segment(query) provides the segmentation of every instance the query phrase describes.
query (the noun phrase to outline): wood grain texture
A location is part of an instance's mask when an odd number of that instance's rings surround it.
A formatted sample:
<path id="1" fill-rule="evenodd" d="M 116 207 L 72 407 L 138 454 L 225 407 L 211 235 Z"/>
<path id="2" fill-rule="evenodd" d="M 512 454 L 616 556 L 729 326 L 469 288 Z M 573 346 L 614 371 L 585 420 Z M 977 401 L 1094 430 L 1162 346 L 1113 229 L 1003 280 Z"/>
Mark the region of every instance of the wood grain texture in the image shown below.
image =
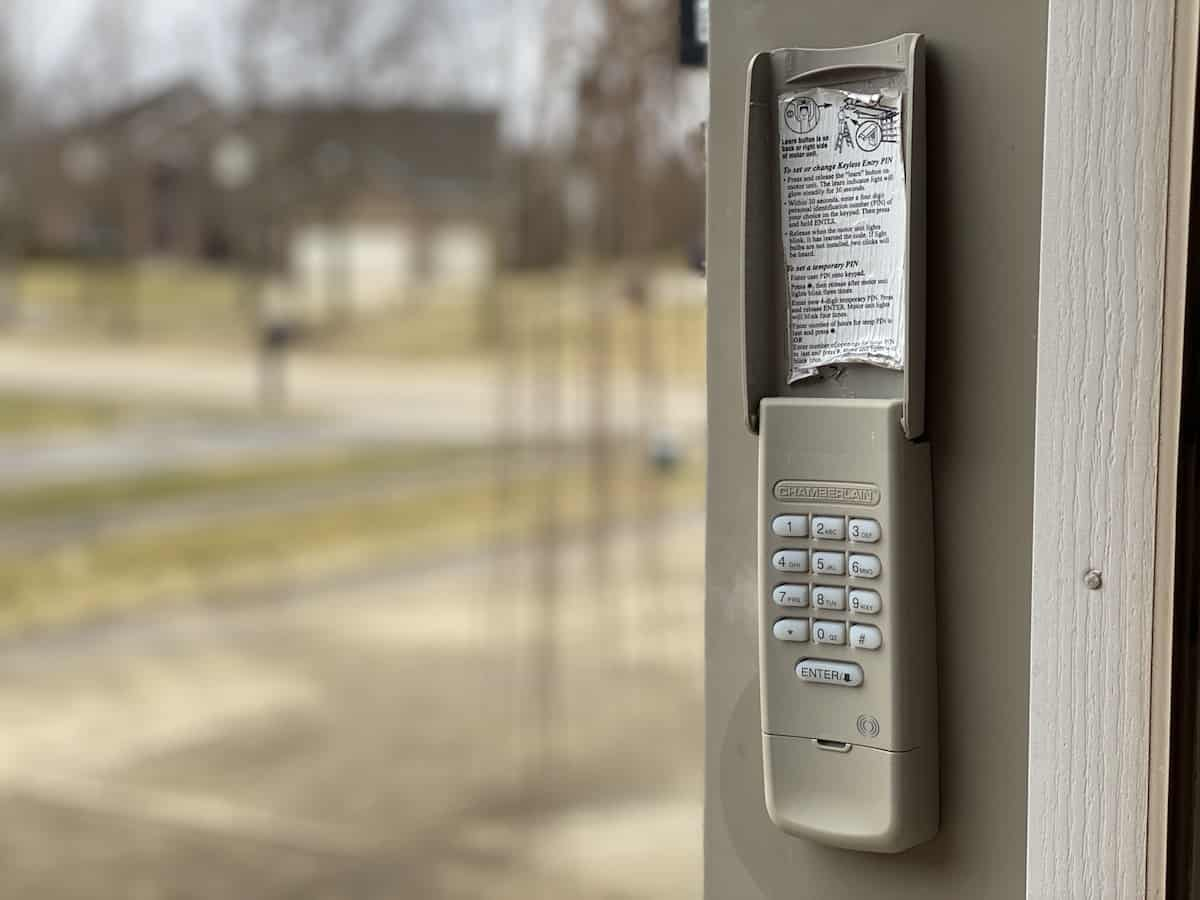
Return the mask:
<path id="1" fill-rule="evenodd" d="M 1145 896 L 1150 694 L 1165 252 L 1168 190 L 1174 0 L 1050 0 L 1039 322 L 1032 603 L 1027 897 L 1140 899 Z M 1081 576 L 1093 567 L 1103 573 L 1103 588 L 1089 591 Z"/>

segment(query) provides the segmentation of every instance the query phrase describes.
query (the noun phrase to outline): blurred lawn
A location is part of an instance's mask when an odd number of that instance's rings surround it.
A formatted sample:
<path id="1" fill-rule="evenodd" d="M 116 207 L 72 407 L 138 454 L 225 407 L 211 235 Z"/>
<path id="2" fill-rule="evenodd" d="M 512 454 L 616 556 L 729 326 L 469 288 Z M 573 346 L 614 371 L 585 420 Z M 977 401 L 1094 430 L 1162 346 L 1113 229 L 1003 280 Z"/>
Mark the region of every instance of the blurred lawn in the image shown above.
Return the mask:
<path id="1" fill-rule="evenodd" d="M 101 536 L 90 542 L 65 545 L 51 552 L 6 559 L 0 565 L 0 634 L 96 619 L 165 603 L 232 601 L 258 590 L 373 565 L 415 562 L 443 552 L 472 557 L 498 539 L 528 540 L 546 526 L 542 512 L 552 503 L 557 512 L 557 530 L 582 525 L 590 518 L 595 489 L 583 463 L 571 463 L 556 471 L 538 469 L 516 472 L 500 504 L 495 486 L 483 478 L 432 479 L 419 490 L 341 501 L 334 499 L 305 514 L 273 513 L 242 515 L 201 527 L 166 533 Z M 703 466 L 696 460 L 667 475 L 656 473 L 639 455 L 627 454 L 614 461 L 610 471 L 610 514 L 614 521 L 630 521 L 647 512 L 647 497 L 657 494 L 657 509 L 697 508 L 703 497 Z M 287 475 L 311 484 L 313 475 L 296 466 Z M 283 473 L 263 472 L 259 476 L 282 485 Z M 206 490 L 194 474 L 185 490 Z"/>
<path id="2" fill-rule="evenodd" d="M 506 274 L 477 295 L 442 303 L 435 297 L 428 302 L 394 311 L 369 322 L 369 327 L 351 327 L 334 335 L 320 347 L 332 351 L 422 360 L 459 359 L 465 355 L 489 357 L 513 356 L 543 370 L 552 363 L 571 373 L 587 371 L 605 359 L 615 371 L 634 372 L 645 371 L 670 377 L 702 381 L 705 371 L 705 307 L 695 299 L 699 286 L 697 277 L 677 269 L 661 269 L 668 277 L 651 279 L 659 286 L 649 304 L 635 304 L 626 271 L 616 267 L 579 267 L 545 272 Z"/>
<path id="3" fill-rule="evenodd" d="M 471 459 L 482 460 L 491 456 L 487 450 L 474 446 L 415 445 L 392 448 L 353 450 L 333 450 L 268 462 L 252 462 L 154 473 L 140 476 L 61 483 L 0 492 L 0 525 L 17 528 L 23 520 L 53 516 L 66 516 L 107 511 L 127 513 L 145 505 L 195 497 L 237 496 L 250 490 L 281 489 L 351 476 L 363 477 L 401 472 L 419 472 L 429 468 L 463 464 Z"/>
<path id="4" fill-rule="evenodd" d="M 17 281 L 24 314 L 60 337 L 84 337 L 100 335 L 153 340 L 174 339 L 203 342 L 245 338 L 251 318 L 247 282 L 230 269 L 170 263 L 153 263 L 137 265 L 35 261 L 22 264 Z"/>
<path id="5" fill-rule="evenodd" d="M 79 398 L 58 398 L 19 392 L 1 392 L 0 397 L 0 435 L 6 436 L 28 432 L 39 433 L 100 428 L 114 424 L 125 416 L 127 408 L 120 404 Z"/>
<path id="6" fill-rule="evenodd" d="M 227 422 L 262 421 L 264 414 L 203 404 L 168 405 L 146 402 L 121 402 L 78 396 L 61 396 L 25 391 L 0 389 L 0 437 L 69 435 L 83 431 L 97 431 L 132 422 Z"/>
<path id="7" fill-rule="evenodd" d="M 648 371 L 666 376 L 703 379 L 705 314 L 700 280 L 676 264 L 653 262 L 638 267 L 581 266 L 528 273 L 504 273 L 482 289 L 450 288 L 411 292 L 401 304 L 313 329 L 305 348 L 316 352 L 435 363 L 518 355 L 540 366 L 552 361 L 569 371 L 588 370 L 606 358 L 616 371 Z M 235 270 L 173 263 L 114 266 L 34 262 L 25 264 L 19 280 L 24 315 L 57 339 L 120 338 L 160 343 L 251 345 L 255 287 Z M 635 303 L 634 293 L 650 301 Z"/>

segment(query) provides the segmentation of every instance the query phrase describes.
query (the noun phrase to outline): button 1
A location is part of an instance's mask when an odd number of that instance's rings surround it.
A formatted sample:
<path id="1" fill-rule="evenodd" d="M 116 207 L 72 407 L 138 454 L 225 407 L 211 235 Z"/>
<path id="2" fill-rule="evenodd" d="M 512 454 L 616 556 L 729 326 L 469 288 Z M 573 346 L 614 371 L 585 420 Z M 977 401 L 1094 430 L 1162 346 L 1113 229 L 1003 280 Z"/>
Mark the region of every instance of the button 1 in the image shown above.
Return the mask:
<path id="1" fill-rule="evenodd" d="M 773 593 L 773 600 L 775 604 L 780 606 L 803 607 L 809 607 L 809 587 L 805 585 L 783 584 L 775 587 Z"/>
<path id="2" fill-rule="evenodd" d="M 779 537 L 806 538 L 809 534 L 809 515 L 782 515 L 775 517 L 772 521 L 772 532 Z"/>
<path id="3" fill-rule="evenodd" d="M 819 574 L 834 575 L 844 575 L 846 562 L 845 554 L 840 552 L 817 551 L 813 552 L 813 571 Z"/>
<path id="4" fill-rule="evenodd" d="M 812 516 L 812 536 L 818 539 L 833 540 L 845 540 L 845 519 L 840 516 Z"/>
<path id="5" fill-rule="evenodd" d="M 879 541 L 881 536 L 881 529 L 878 521 L 871 519 L 850 518 L 848 525 L 850 540 L 854 542 L 869 543 L 875 543 Z"/>
<path id="6" fill-rule="evenodd" d="M 810 626 L 809 619 L 780 619 L 774 623 L 773 629 L 774 637 L 780 641 L 797 642 L 805 642 L 809 641 Z"/>
<path id="7" fill-rule="evenodd" d="M 881 600 L 879 595 L 876 591 L 865 589 L 852 589 L 849 594 L 851 610 L 856 613 L 873 615 L 879 613 L 881 606 Z"/>
<path id="8" fill-rule="evenodd" d="M 841 622 L 815 621 L 812 627 L 812 635 L 814 642 L 833 645 L 841 645 L 845 643 L 846 631 L 845 623 Z"/>
<path id="9" fill-rule="evenodd" d="M 863 685 L 863 670 L 858 664 L 812 659 L 805 659 L 796 664 L 795 670 L 798 677 L 804 682 L 854 687 Z"/>
<path id="10" fill-rule="evenodd" d="M 852 647 L 860 649 L 873 650 L 879 649 L 882 643 L 882 637 L 880 629 L 871 625 L 853 624 L 850 628 L 850 643 Z"/>
<path id="11" fill-rule="evenodd" d="M 809 554 L 807 550 L 780 550 L 775 552 L 772 558 L 772 564 L 776 571 L 802 573 L 809 571 Z"/>
<path id="12" fill-rule="evenodd" d="M 844 588 L 828 586 L 815 586 L 812 591 L 812 600 L 813 606 L 819 609 L 834 610 L 844 610 L 846 602 L 846 592 Z"/>
<path id="13" fill-rule="evenodd" d="M 849 570 L 852 577 L 873 579 L 879 577 L 881 570 L 881 563 L 877 556 L 866 554 L 849 554 Z"/>

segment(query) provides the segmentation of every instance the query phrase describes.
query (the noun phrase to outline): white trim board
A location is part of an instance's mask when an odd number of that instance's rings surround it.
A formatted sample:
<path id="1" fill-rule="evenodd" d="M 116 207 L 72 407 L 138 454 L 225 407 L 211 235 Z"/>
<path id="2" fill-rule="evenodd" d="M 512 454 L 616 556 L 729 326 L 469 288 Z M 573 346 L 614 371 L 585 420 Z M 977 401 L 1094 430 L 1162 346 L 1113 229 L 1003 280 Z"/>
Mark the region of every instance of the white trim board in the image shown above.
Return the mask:
<path id="1" fill-rule="evenodd" d="M 1170 585 L 1163 554 L 1174 552 L 1169 528 L 1163 525 L 1164 486 L 1171 485 L 1179 360 L 1163 319 L 1183 297 L 1167 256 L 1186 251 L 1187 222 L 1177 216 L 1179 191 L 1188 192 L 1187 166 L 1177 164 L 1182 153 L 1190 160 L 1192 103 L 1172 103 L 1181 88 L 1174 51 L 1177 28 L 1194 27 L 1193 0 L 1050 0 L 1039 311 L 1032 596 L 1027 898 L 1138 899 L 1155 894 L 1161 861 L 1154 852 L 1148 866 L 1148 829 L 1159 813 L 1150 778 L 1152 651 L 1156 622 L 1169 612 Z M 1099 570 L 1104 584 L 1096 591 L 1085 585 L 1084 572 Z M 1188 85 L 1195 74 L 1191 50 L 1178 58 L 1188 62 Z"/>

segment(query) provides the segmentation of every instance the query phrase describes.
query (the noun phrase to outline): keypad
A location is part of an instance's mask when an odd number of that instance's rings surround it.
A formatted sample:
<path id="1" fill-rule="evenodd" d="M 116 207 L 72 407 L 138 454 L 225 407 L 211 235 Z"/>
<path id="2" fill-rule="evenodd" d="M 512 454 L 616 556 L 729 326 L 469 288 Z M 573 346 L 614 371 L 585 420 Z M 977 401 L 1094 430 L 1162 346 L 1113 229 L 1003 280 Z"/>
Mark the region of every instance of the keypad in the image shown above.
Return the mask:
<path id="1" fill-rule="evenodd" d="M 876 582 L 884 575 L 880 551 L 884 536 L 880 521 L 862 516 L 812 513 L 774 516 L 770 522 L 771 531 L 779 543 L 771 552 L 771 569 L 792 576 L 770 586 L 773 604 L 787 617 L 775 619 L 772 631 L 776 640 L 846 648 L 869 655 L 884 648 L 885 636 L 878 620 L 885 601 Z M 862 668 L 856 664 L 831 660 L 808 659 L 797 665 L 797 676 L 805 682 L 851 686 L 863 684 Z"/>

